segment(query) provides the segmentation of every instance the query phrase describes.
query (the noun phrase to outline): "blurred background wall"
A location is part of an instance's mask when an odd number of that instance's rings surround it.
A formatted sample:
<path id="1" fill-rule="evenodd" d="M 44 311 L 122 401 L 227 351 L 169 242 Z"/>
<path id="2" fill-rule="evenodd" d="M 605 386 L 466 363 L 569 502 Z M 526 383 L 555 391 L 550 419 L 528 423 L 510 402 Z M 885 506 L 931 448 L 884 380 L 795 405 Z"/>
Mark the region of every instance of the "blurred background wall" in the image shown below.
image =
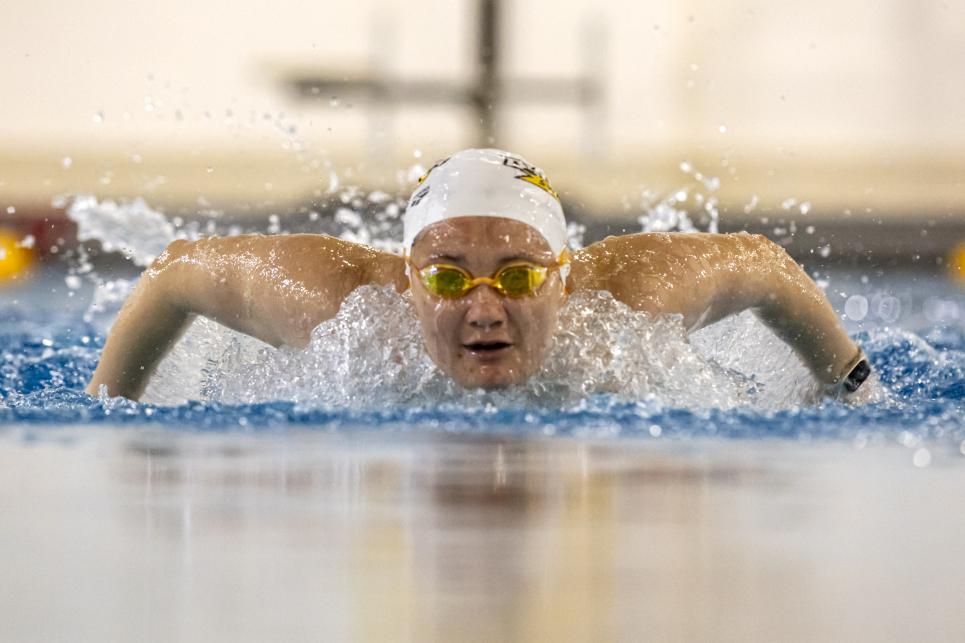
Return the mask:
<path id="1" fill-rule="evenodd" d="M 895 243 L 907 257 L 917 248 L 940 255 L 961 236 L 965 194 L 965 3 L 936 0 L 816 0 L 808 3 L 690 0 L 598 3 L 580 0 L 455 0 L 338 2 L 174 0 L 164 3 L 99 0 L 73 4 L 41 0 L 0 4 L 0 219 L 54 217 L 53 197 L 74 192 L 125 198 L 140 197 L 174 215 L 213 209 L 261 217 L 309 202 L 317 205 L 337 188 L 352 184 L 406 194 L 419 169 L 456 148 L 485 142 L 517 151 L 545 168 L 575 214 L 608 230 L 635 229 L 644 204 L 691 185 L 719 200 L 722 228 L 772 228 L 776 221 L 818 222 L 869 245 Z M 490 115 L 479 116 L 479 91 Z"/>

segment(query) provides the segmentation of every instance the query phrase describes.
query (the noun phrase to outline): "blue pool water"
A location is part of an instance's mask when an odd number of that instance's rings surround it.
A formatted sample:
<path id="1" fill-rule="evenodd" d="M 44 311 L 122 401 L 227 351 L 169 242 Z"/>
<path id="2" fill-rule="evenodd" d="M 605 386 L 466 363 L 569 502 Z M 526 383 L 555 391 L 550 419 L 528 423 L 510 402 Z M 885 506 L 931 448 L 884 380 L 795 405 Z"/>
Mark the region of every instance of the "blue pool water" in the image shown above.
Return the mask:
<path id="1" fill-rule="evenodd" d="M 649 395 L 633 400 L 620 395 L 592 392 L 558 405 L 499 404 L 481 397 L 478 404 L 410 402 L 337 408 L 284 399 L 243 403 L 189 401 L 171 406 L 88 396 L 82 391 L 97 363 L 106 327 L 85 315 L 92 293 L 90 287 L 65 287 L 63 273 L 42 274 L 26 287 L 0 293 L 0 424 L 39 428 L 48 425 L 152 425 L 190 431 L 272 431 L 294 427 L 333 431 L 372 429 L 539 435 L 564 435 L 656 439 L 697 437 L 821 439 L 898 442 L 909 447 L 941 444 L 965 452 L 965 296 L 961 286 L 941 277 L 914 272 L 854 273 L 824 275 L 830 300 L 841 311 L 849 331 L 864 348 L 880 379 L 878 401 L 856 407 L 830 400 L 768 408 L 755 404 L 737 404 L 722 408 L 700 408 Z"/>

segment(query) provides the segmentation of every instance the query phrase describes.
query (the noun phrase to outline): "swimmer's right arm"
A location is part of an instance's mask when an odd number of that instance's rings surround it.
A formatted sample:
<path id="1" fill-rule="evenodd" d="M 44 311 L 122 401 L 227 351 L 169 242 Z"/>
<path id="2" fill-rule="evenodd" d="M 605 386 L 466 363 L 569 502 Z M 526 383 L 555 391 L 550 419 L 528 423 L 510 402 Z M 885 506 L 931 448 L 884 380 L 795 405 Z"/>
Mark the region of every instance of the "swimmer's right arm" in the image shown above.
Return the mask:
<path id="1" fill-rule="evenodd" d="M 190 321 L 191 315 L 171 295 L 176 278 L 174 265 L 169 261 L 182 249 L 184 242 L 173 243 L 142 275 L 132 294 L 127 299 L 111 329 L 97 367 L 86 390 L 87 394 L 96 395 L 103 386 L 111 396 L 121 396 L 136 400 L 142 394 L 150 376 L 163 356 L 182 334 Z"/>
<path id="2" fill-rule="evenodd" d="M 367 247 L 319 235 L 296 235 L 274 236 L 247 235 L 236 237 L 203 239 L 195 242 L 179 241 L 172 243 L 144 273 L 120 312 L 110 332 L 99 363 L 86 390 L 94 396 L 105 385 L 109 395 L 138 399 L 161 360 L 198 314 L 277 347 L 282 345 L 305 346 L 314 326 L 335 315 L 347 295 L 362 283 L 394 283 L 399 290 L 404 289 L 404 275 L 399 258 Z"/>

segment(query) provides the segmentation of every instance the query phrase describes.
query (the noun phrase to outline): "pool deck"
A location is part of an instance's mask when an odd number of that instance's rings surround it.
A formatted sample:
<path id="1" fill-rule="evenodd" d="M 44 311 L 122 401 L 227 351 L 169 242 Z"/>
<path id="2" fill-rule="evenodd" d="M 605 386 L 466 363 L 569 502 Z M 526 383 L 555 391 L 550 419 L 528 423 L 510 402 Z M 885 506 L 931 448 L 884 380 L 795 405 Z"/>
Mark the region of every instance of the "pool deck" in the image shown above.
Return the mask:
<path id="1" fill-rule="evenodd" d="M 325 433 L 299 429 L 257 434 L 192 433 L 158 429 L 6 428 L 0 431 L 0 640 L 7 641 L 806 641 L 965 641 L 965 459 L 956 445 L 905 448 L 888 444 L 798 443 L 787 441 L 607 441 L 462 436 L 439 433 Z"/>

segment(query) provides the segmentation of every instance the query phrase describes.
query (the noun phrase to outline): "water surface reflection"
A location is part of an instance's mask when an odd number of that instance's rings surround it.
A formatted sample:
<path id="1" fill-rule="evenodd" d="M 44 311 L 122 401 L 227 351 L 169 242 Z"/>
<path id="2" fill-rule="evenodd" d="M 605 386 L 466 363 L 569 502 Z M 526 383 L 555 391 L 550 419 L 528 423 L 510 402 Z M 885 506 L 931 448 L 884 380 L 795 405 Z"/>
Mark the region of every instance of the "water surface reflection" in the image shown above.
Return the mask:
<path id="1" fill-rule="evenodd" d="M 51 429 L 40 441 L 26 442 L 12 430 L 0 442 L 0 537 L 6 581 L 0 588 L 0 637 L 4 640 L 349 640 L 478 641 L 509 640 L 965 640 L 965 623 L 956 604 L 965 587 L 965 517 L 953 509 L 965 501 L 965 463 L 957 453 L 935 453 L 928 469 L 915 468 L 909 449 L 878 446 L 857 450 L 849 444 L 800 445 L 787 442 L 598 442 L 412 434 L 323 434 L 304 431 L 252 436 L 137 431 Z"/>

